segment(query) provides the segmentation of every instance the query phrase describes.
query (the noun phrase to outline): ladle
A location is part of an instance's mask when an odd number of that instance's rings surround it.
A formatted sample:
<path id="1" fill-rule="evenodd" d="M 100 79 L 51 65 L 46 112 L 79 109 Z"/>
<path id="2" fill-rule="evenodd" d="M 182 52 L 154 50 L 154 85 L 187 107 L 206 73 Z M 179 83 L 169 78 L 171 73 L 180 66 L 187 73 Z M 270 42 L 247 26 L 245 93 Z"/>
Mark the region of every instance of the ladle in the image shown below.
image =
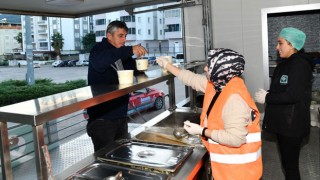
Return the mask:
<path id="1" fill-rule="evenodd" d="M 187 131 L 183 128 L 174 128 L 173 135 L 178 139 L 180 139 L 184 137 L 189 135 Z"/>
<path id="2" fill-rule="evenodd" d="M 119 171 L 116 175 L 107 177 L 102 180 L 123 180 L 124 178 L 122 176 L 122 171 Z"/>

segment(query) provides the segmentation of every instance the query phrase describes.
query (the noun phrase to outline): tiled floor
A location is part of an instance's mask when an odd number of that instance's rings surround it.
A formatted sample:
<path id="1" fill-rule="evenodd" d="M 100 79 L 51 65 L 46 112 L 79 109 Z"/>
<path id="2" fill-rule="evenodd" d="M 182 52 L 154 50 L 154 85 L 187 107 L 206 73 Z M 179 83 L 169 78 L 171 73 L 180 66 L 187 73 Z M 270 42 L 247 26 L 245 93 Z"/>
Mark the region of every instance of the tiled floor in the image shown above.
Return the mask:
<path id="1" fill-rule="evenodd" d="M 93 149 L 90 138 L 84 133 L 79 137 L 61 145 L 57 148 L 51 151 L 50 153 L 54 174 L 58 174 L 60 172 L 76 163 L 83 158 L 87 156 L 93 152 Z M 315 127 L 311 127 L 311 132 L 308 143 L 307 143 L 302 147 L 300 159 L 300 168 L 302 180 L 307 180 L 320 179 L 320 167 L 319 163 L 320 159 L 319 154 L 320 150 L 319 149 L 319 128 Z M 264 132 L 262 137 L 263 139 L 263 163 L 264 165 L 263 180 L 284 180 L 284 176 L 281 167 L 277 148 L 275 138 L 272 134 L 269 134 Z M 14 180 L 30 180 L 37 179 L 36 176 L 35 164 L 34 160 L 31 160 L 13 169 Z M 131 124 L 130 127 L 134 128 L 135 124 Z"/>

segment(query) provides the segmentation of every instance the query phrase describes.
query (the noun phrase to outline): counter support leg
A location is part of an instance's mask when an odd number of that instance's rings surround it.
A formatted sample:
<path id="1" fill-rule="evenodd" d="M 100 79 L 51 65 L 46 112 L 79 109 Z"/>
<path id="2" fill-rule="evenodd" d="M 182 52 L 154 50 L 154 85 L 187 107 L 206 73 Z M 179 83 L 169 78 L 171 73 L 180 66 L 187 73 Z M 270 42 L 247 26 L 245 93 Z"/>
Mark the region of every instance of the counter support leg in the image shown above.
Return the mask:
<path id="1" fill-rule="evenodd" d="M 42 148 L 41 148 L 44 144 L 44 137 L 43 124 L 40 125 L 31 127 L 33 128 L 34 147 L 35 151 L 35 158 L 37 174 L 38 179 L 45 180 L 49 179 L 48 178 L 48 174 L 47 167 L 44 155 L 44 153 L 42 153 Z"/>
<path id="2" fill-rule="evenodd" d="M 10 147 L 9 143 L 8 134 L 7 123 L 5 122 L 0 122 L 0 137 L 1 143 L 0 147 L 1 147 L 0 151 L 1 155 L 1 161 L 2 179 L 4 180 L 8 179 L 9 180 L 13 179 L 12 172 L 11 162 L 10 153 Z"/>
<path id="3" fill-rule="evenodd" d="M 175 89 L 174 78 L 170 79 L 167 82 L 169 94 L 169 110 L 171 111 L 176 109 L 175 94 Z"/>

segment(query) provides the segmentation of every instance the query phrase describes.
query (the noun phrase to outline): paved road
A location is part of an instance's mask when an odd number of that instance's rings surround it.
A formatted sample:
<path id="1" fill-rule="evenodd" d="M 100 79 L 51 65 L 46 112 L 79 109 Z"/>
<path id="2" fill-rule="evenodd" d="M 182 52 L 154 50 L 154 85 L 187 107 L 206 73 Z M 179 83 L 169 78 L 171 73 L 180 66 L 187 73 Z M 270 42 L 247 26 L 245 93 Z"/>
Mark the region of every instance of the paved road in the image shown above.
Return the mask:
<path id="1" fill-rule="evenodd" d="M 75 67 L 57 67 L 55 68 L 50 65 L 41 65 L 41 67 L 39 68 L 34 68 L 34 73 L 35 79 L 41 79 L 45 78 L 52 79 L 54 82 L 59 83 L 63 83 L 68 80 L 86 79 L 87 77 L 87 66 Z M 27 68 L 26 66 L 16 67 L 8 67 L 0 66 L 0 82 L 11 79 L 18 80 L 23 80 L 26 78 Z"/>

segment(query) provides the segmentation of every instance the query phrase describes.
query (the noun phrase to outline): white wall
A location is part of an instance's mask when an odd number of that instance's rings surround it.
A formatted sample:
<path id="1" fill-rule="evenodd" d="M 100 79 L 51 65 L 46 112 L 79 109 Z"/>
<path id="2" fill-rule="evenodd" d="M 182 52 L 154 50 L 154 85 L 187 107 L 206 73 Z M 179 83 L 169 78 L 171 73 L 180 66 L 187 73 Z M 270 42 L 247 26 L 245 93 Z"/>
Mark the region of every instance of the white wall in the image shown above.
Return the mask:
<path id="1" fill-rule="evenodd" d="M 74 37 L 74 19 L 68 18 L 62 18 L 61 21 L 62 33 L 61 33 L 64 39 L 64 41 L 63 50 L 67 51 L 68 50 L 74 50 L 75 46 Z"/>
<path id="2" fill-rule="evenodd" d="M 259 88 L 264 88 L 268 89 L 265 84 L 267 84 L 264 75 L 269 72 L 263 68 L 262 30 L 261 19 L 261 9 L 265 8 L 294 5 L 298 5 L 320 3 L 320 0 L 267 0 L 269 1 L 261 0 L 223 0 L 225 1 L 217 0 L 212 0 L 211 5 L 213 16 L 212 24 L 213 26 L 213 44 L 215 48 L 222 47 L 229 48 L 237 51 L 243 54 L 246 60 L 246 63 L 244 76 L 246 84 L 252 96 Z"/>

